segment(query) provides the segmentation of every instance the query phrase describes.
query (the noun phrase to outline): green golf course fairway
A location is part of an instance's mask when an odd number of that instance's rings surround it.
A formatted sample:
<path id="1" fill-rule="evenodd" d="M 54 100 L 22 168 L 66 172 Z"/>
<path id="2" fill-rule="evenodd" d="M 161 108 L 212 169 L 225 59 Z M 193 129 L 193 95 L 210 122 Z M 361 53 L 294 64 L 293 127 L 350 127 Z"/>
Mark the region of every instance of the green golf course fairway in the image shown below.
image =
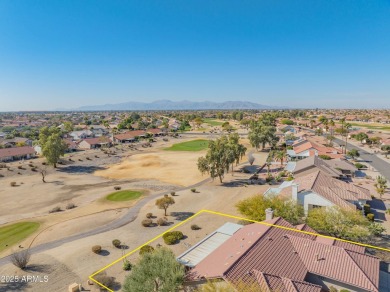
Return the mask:
<path id="1" fill-rule="evenodd" d="M 32 234 L 39 228 L 40 224 L 36 222 L 20 222 L 17 223 L 0 227 L 0 252 L 11 246 L 20 242 Z"/>
<path id="2" fill-rule="evenodd" d="M 198 140 L 193 140 L 185 142 L 175 144 L 168 148 L 163 149 L 165 150 L 170 151 L 200 151 L 208 148 L 209 141 L 208 140 L 200 139 L 196 139 Z"/>
<path id="3" fill-rule="evenodd" d="M 209 119 L 207 118 L 203 120 L 205 124 L 206 123 L 209 124 L 211 126 L 219 126 L 223 124 L 224 123 L 213 119 Z"/>
<path id="4" fill-rule="evenodd" d="M 110 194 L 106 197 L 107 200 L 112 201 L 125 201 L 134 200 L 142 196 L 144 193 L 143 191 L 127 190 L 123 190 L 115 192 L 114 192 Z"/>

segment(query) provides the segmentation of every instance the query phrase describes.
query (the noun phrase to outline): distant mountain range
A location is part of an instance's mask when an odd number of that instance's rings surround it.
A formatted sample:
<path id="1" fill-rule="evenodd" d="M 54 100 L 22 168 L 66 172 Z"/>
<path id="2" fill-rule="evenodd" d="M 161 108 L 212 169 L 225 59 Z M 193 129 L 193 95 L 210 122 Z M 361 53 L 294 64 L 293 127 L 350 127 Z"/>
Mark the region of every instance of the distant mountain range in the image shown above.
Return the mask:
<path id="1" fill-rule="evenodd" d="M 199 102 L 194 102 L 185 100 L 183 101 L 158 100 L 153 102 L 148 103 L 140 102 L 130 102 L 114 104 L 83 106 L 72 110 L 85 111 L 93 111 L 116 110 L 231 110 L 238 109 L 236 110 L 245 109 L 282 109 L 282 107 L 268 106 L 256 103 L 244 101 L 211 102 L 207 101 Z"/>

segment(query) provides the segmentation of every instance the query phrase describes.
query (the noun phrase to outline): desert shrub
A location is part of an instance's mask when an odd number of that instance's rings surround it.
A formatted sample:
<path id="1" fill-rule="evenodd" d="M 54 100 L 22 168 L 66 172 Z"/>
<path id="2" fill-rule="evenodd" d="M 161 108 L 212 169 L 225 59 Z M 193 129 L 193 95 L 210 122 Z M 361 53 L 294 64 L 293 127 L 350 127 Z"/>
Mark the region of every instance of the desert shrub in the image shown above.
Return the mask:
<path id="1" fill-rule="evenodd" d="M 159 226 L 163 226 L 167 225 L 167 221 L 163 218 L 159 218 L 157 221 L 157 223 Z"/>
<path id="2" fill-rule="evenodd" d="M 191 191 L 191 192 L 195 193 L 196 192 L 196 188 L 192 188 Z"/>
<path id="3" fill-rule="evenodd" d="M 0 168 L 7 168 L 6 164 L 4 163 L 0 163 Z"/>
<path id="4" fill-rule="evenodd" d="M 294 178 L 291 176 L 290 176 L 285 179 L 288 181 L 292 181 Z"/>
<path id="5" fill-rule="evenodd" d="M 364 211 L 365 216 L 366 215 L 370 213 L 371 213 L 371 208 L 369 204 L 365 204 L 363 207 Z"/>
<path id="6" fill-rule="evenodd" d="M 339 290 L 339 292 L 349 292 L 351 291 L 346 289 L 343 289 Z"/>
<path id="7" fill-rule="evenodd" d="M 171 196 L 175 196 L 177 194 L 173 191 L 169 194 L 171 194 Z"/>
<path id="8" fill-rule="evenodd" d="M 4 177 L 4 175 L 2 174 L 0 174 L 0 177 Z"/>
<path id="9" fill-rule="evenodd" d="M 31 172 L 32 171 L 36 172 L 37 171 L 37 167 L 33 166 L 35 167 L 31 168 Z"/>
<path id="10" fill-rule="evenodd" d="M 149 253 L 154 251 L 154 248 L 153 247 L 149 245 L 144 245 L 146 246 L 142 246 L 140 249 L 140 250 L 139 254 L 142 255 L 146 253 Z"/>
<path id="11" fill-rule="evenodd" d="M 131 270 L 132 266 L 133 265 L 129 262 L 131 261 L 125 260 L 123 263 L 123 270 L 127 271 Z"/>
<path id="12" fill-rule="evenodd" d="M 46 162 L 42 162 L 42 165 L 46 165 L 47 163 Z"/>
<path id="13" fill-rule="evenodd" d="M 121 241 L 117 239 L 114 239 L 112 242 L 113 246 L 117 248 L 120 248 L 121 246 Z"/>
<path id="14" fill-rule="evenodd" d="M 180 231 L 171 231 L 173 232 L 168 232 L 163 235 L 163 239 L 164 241 L 167 245 L 171 245 L 176 243 L 180 240 L 184 238 L 184 236 L 182 232 Z"/>
<path id="15" fill-rule="evenodd" d="M 368 213 L 366 216 L 368 220 L 372 221 L 373 222 L 375 218 L 375 215 L 372 213 Z"/>
<path id="16" fill-rule="evenodd" d="M 242 225 L 247 225 L 255 223 L 254 222 L 246 220 L 240 220 L 236 223 Z"/>
<path id="17" fill-rule="evenodd" d="M 99 158 L 99 156 L 97 155 L 95 155 L 95 158 Z"/>
<path id="18" fill-rule="evenodd" d="M 88 157 L 86 157 L 86 160 L 92 160 Z"/>
<path id="19" fill-rule="evenodd" d="M 274 179 L 272 175 L 270 175 L 266 177 L 266 182 L 270 182 Z"/>
<path id="20" fill-rule="evenodd" d="M 16 182 L 10 182 L 10 186 L 13 187 L 15 187 L 17 185 Z"/>
<path id="21" fill-rule="evenodd" d="M 84 161 L 82 159 L 78 159 L 78 161 Z"/>
<path id="22" fill-rule="evenodd" d="M 96 281 L 100 282 L 102 284 L 106 287 L 109 288 L 113 288 L 111 287 L 115 284 L 115 280 L 114 277 L 111 277 L 103 273 L 100 273 L 94 277 Z M 99 289 L 102 290 L 103 290 L 103 288 Z M 104 291 L 106 290 L 105 288 Z"/>
<path id="23" fill-rule="evenodd" d="M 192 225 L 191 226 L 191 230 L 200 230 L 201 228 L 201 227 L 195 224 L 194 224 Z"/>
<path id="24" fill-rule="evenodd" d="M 329 288 L 329 292 L 338 292 L 337 288 L 336 288 L 332 286 Z"/>
<path id="25" fill-rule="evenodd" d="M 147 213 L 146 215 L 147 216 L 145 217 L 149 219 L 153 217 L 153 214 L 151 213 Z"/>
<path id="26" fill-rule="evenodd" d="M 141 222 L 141 224 L 145 227 L 151 227 L 153 223 L 154 222 L 150 219 L 146 219 Z"/>
<path id="27" fill-rule="evenodd" d="M 359 163 L 355 163 L 355 167 L 359 169 L 366 168 L 367 168 L 367 166 L 363 164 L 358 162 Z"/>
<path id="28" fill-rule="evenodd" d="M 23 251 L 13 253 L 10 257 L 11 257 L 11 261 L 13 265 L 23 270 L 24 269 L 26 268 L 28 263 L 30 259 L 30 254 L 28 249 L 24 250 L 21 250 Z"/>
<path id="29" fill-rule="evenodd" d="M 96 254 L 99 254 L 101 252 L 102 248 L 100 245 L 96 245 L 92 247 L 92 251 Z"/>
<path id="30" fill-rule="evenodd" d="M 21 166 L 17 166 L 18 169 L 25 169 Z"/>
<path id="31" fill-rule="evenodd" d="M 114 190 L 121 190 L 121 186 L 114 186 Z"/>
<path id="32" fill-rule="evenodd" d="M 75 208 L 77 206 L 73 203 L 71 202 L 66 205 L 66 209 L 69 209 L 67 210 Z"/>
<path id="33" fill-rule="evenodd" d="M 61 211 L 61 207 L 57 206 L 53 208 L 48 212 L 51 213 L 60 212 Z"/>

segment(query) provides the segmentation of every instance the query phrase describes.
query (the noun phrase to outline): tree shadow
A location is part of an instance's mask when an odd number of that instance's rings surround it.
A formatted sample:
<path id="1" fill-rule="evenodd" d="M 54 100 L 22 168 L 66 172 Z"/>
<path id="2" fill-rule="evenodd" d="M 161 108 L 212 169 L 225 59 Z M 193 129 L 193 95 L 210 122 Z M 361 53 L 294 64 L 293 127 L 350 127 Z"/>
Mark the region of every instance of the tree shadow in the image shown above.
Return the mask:
<path id="1" fill-rule="evenodd" d="M 30 272 L 46 273 L 46 274 L 53 270 L 52 266 L 44 264 L 31 264 L 26 267 L 25 271 Z"/>
<path id="2" fill-rule="evenodd" d="M 29 287 L 29 283 L 20 281 L 18 282 L 0 283 L 0 292 L 25 291 L 27 291 Z"/>
<path id="3" fill-rule="evenodd" d="M 171 212 L 171 216 L 175 218 L 174 219 L 179 221 L 183 221 L 193 216 L 196 213 L 190 212 Z"/>
<path id="4" fill-rule="evenodd" d="M 223 182 L 221 185 L 225 187 L 241 187 L 245 185 L 248 185 L 248 180 L 246 179 L 238 179 L 231 181 L 227 182 Z"/>
<path id="5" fill-rule="evenodd" d="M 106 256 L 110 255 L 110 252 L 107 250 L 101 250 L 99 254 L 99 255 Z"/>
<path id="6" fill-rule="evenodd" d="M 129 246 L 125 244 L 121 244 L 120 247 L 120 249 L 124 249 L 125 250 L 129 249 Z"/>
<path id="7" fill-rule="evenodd" d="M 80 166 L 70 165 L 72 166 L 61 167 L 63 168 L 58 168 L 57 172 L 58 170 L 59 172 L 72 173 L 86 173 L 90 174 L 93 173 L 98 170 L 102 170 L 106 169 L 104 167 L 96 166 Z"/>

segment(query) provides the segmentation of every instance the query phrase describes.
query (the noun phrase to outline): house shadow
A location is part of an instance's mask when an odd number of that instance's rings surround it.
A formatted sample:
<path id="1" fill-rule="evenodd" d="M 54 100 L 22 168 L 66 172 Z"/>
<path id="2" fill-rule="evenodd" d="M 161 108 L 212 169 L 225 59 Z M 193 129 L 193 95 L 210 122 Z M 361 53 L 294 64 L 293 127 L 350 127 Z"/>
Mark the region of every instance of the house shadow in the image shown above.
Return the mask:
<path id="1" fill-rule="evenodd" d="M 70 173 L 86 173 L 90 174 L 93 173 L 98 170 L 102 170 L 106 169 L 104 167 L 96 166 L 81 166 L 72 165 L 68 166 L 59 168 L 58 169 L 57 171 L 61 172 Z"/>
<path id="2" fill-rule="evenodd" d="M 381 200 L 377 199 L 373 199 L 373 200 L 369 202 L 370 208 L 371 206 L 371 211 L 375 216 L 375 221 L 376 221 L 380 222 L 387 221 L 386 218 L 385 214 L 386 210 L 386 206 L 384 202 Z"/>
<path id="3" fill-rule="evenodd" d="M 179 221 L 183 221 L 193 216 L 195 214 L 192 212 L 171 212 L 171 216 L 175 218 L 174 219 Z"/>

